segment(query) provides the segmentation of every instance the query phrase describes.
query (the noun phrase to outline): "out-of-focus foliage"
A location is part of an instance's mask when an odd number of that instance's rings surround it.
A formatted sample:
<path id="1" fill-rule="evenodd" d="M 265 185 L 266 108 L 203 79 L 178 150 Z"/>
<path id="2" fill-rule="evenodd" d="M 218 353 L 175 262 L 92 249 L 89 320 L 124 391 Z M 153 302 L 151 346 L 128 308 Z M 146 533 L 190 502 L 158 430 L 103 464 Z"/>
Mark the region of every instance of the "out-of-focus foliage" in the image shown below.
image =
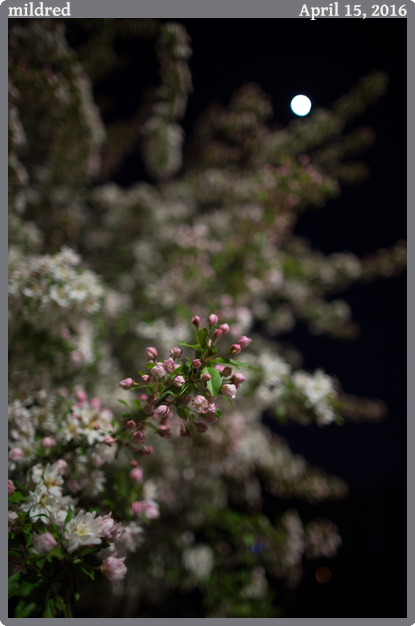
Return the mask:
<path id="1" fill-rule="evenodd" d="M 326 519 L 303 523 L 294 509 L 271 521 L 262 512 L 264 490 L 282 500 L 293 497 L 313 503 L 345 497 L 348 487 L 341 479 L 309 465 L 260 421 L 265 412 L 279 420 L 324 426 L 350 419 L 379 419 L 386 413 L 382 403 L 344 395 L 337 380 L 320 370 L 313 373 L 300 370 L 298 354 L 283 347 L 278 338 L 302 320 L 312 332 L 350 340 L 359 332 L 346 301 L 331 297 L 354 283 L 397 275 L 406 265 L 406 242 L 362 259 L 349 252 L 324 255 L 293 233 L 299 213 L 320 206 L 340 194 L 340 184 L 360 182 L 367 173 L 365 165 L 349 159 L 374 143 L 371 129 L 345 129 L 384 93 L 388 78 L 380 71 L 368 75 L 328 109 L 316 109 L 306 119 L 290 123 L 285 130 L 271 130 L 272 104 L 257 84 L 247 84 L 234 93 L 228 105 L 207 108 L 196 125 L 183 156 L 184 132 L 180 125 L 192 87 L 189 63 L 192 42 L 182 25 L 151 20 L 10 20 L 9 85 L 10 397 L 10 449 L 23 449 L 24 459 L 11 459 L 10 476 L 31 493 L 33 465 L 53 459 L 39 441 L 67 432 L 66 444 L 80 427 L 74 420 L 77 392 L 91 413 L 79 435 L 90 437 L 86 446 L 64 449 L 69 469 L 59 511 L 68 511 L 68 505 L 105 514 L 115 505 L 126 529 L 124 539 L 111 544 L 120 558 L 128 555 L 128 576 L 113 585 L 113 593 L 85 591 L 75 608 L 79 615 L 125 617 L 139 615 L 142 605 L 156 617 L 159 606 L 169 606 L 173 592 L 188 593 L 197 586 L 203 594 L 203 617 L 269 617 L 281 614 L 269 582 L 278 578 L 294 588 L 302 578 L 302 558 L 333 557 L 341 543 L 337 528 Z M 138 376 L 145 346 L 152 345 L 167 359 L 170 349 L 182 341 L 194 344 L 188 320 L 195 315 L 205 319 L 212 311 L 228 324 L 231 341 L 249 333 L 254 340 L 244 356 L 246 378 L 231 406 L 204 433 L 185 439 L 172 423 L 171 440 L 148 433 L 155 454 L 139 459 L 147 480 L 139 489 L 127 477 L 130 459 L 122 450 L 114 457 L 101 441 L 119 426 L 101 408 L 101 402 L 120 418 L 119 398 L 129 400 L 128 392 L 117 389 L 120 379 Z M 142 99 L 130 119 L 102 121 L 111 107 L 107 102 L 94 103 L 94 85 L 124 68 L 115 43 L 124 39 L 153 46 L 160 73 L 150 85 L 140 85 Z M 130 154 L 139 149 L 148 176 L 125 190 L 110 180 Z M 160 509 L 160 518 L 145 526 L 135 523 L 123 504 L 135 489 Z M 18 500 L 13 499 L 9 510 L 21 516 Z M 44 611 L 64 611 L 57 603 Z M 95 431 L 91 418 L 103 421 Z M 70 404 L 63 411 L 62 397 Z"/>

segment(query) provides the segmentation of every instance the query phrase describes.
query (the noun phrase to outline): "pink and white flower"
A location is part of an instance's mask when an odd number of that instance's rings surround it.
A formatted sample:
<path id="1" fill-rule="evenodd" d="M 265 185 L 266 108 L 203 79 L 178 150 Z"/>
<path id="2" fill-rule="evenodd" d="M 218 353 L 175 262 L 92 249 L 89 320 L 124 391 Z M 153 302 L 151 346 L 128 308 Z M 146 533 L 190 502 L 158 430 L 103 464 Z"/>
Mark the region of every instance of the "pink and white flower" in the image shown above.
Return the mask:
<path id="1" fill-rule="evenodd" d="M 134 383 L 134 382 L 131 378 L 127 378 L 119 382 L 119 386 L 123 389 L 125 390 L 129 390 L 133 387 Z M 91 404 L 92 406 L 92 401 Z"/>
<path id="2" fill-rule="evenodd" d="M 38 534 L 34 533 L 32 541 L 34 549 L 34 553 L 38 555 L 44 555 L 49 553 L 54 548 L 58 545 L 56 540 L 51 533 L 47 532 L 42 534 Z"/>
<path id="3" fill-rule="evenodd" d="M 103 536 L 102 525 L 102 517 L 96 517 L 96 512 L 91 513 L 80 511 L 76 517 L 68 522 L 64 533 L 64 537 L 68 542 L 68 551 L 71 552 L 82 546 L 89 545 L 100 545 L 102 536 Z"/>
<path id="4" fill-rule="evenodd" d="M 177 347 L 173 347 L 175 348 L 170 349 L 170 354 L 173 359 L 176 359 L 180 357 L 183 351 L 179 348 Z"/>
<path id="5" fill-rule="evenodd" d="M 122 580 L 125 576 L 127 572 L 127 568 L 124 564 L 125 557 L 121 558 L 113 557 L 108 557 L 104 562 L 101 569 L 106 578 L 113 582 L 116 581 Z"/>
<path id="6" fill-rule="evenodd" d="M 208 409 L 208 405 L 209 405 L 208 401 L 205 397 L 201 395 L 197 395 L 192 401 L 192 404 L 196 409 L 199 413 L 204 413 Z"/>
<path id="7" fill-rule="evenodd" d="M 168 417 L 170 410 L 170 408 L 166 405 L 160 405 L 155 409 L 154 413 L 157 417 L 164 418 Z"/>
<path id="8" fill-rule="evenodd" d="M 236 386 L 233 384 L 227 384 L 229 383 L 222 385 L 221 390 L 222 394 L 230 398 L 235 398 L 236 396 Z"/>
<path id="9" fill-rule="evenodd" d="M 151 373 L 153 377 L 161 378 L 165 376 L 166 376 L 166 371 L 161 363 L 158 363 L 152 368 Z"/>
<path id="10" fill-rule="evenodd" d="M 148 360 L 155 360 L 157 357 L 158 353 L 156 348 L 154 347 L 147 347 L 145 350 L 145 354 Z"/>
<path id="11" fill-rule="evenodd" d="M 143 516 L 143 515 L 149 519 L 156 519 L 160 516 L 159 510 L 159 506 L 155 501 L 151 500 L 146 500 L 142 501 L 136 501 L 132 503 L 130 510 L 131 515 Z"/>
<path id="12" fill-rule="evenodd" d="M 164 369 L 166 370 L 167 374 L 169 374 L 174 370 L 175 364 L 173 359 L 171 358 L 170 358 L 164 361 Z"/>
<path id="13" fill-rule="evenodd" d="M 241 336 L 237 341 L 237 344 L 240 345 L 241 348 L 244 348 L 248 346 L 252 341 L 252 339 L 245 336 Z"/>
<path id="14" fill-rule="evenodd" d="M 141 483 L 143 480 L 143 471 L 140 467 L 136 467 L 130 471 L 129 475 L 132 480 L 136 483 Z"/>
<path id="15" fill-rule="evenodd" d="M 186 379 L 181 375 L 177 375 L 176 377 L 175 375 L 173 382 L 175 386 L 180 387 L 182 387 L 184 383 L 185 385 Z"/>
<path id="16" fill-rule="evenodd" d="M 111 513 L 102 517 L 102 524 L 101 528 L 103 540 L 104 539 L 109 542 L 115 542 L 119 540 L 125 531 L 125 529 L 121 523 L 117 522 L 112 518 Z"/>

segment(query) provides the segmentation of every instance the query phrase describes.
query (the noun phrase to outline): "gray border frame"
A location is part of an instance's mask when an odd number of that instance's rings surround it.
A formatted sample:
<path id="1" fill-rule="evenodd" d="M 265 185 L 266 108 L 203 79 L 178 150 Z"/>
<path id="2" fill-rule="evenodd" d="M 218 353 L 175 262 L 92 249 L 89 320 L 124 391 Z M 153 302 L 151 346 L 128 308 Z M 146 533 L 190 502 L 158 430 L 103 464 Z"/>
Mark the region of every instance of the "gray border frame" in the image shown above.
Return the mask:
<path id="1" fill-rule="evenodd" d="M 313 21 L 309 18 L 298 16 L 305 3 L 311 12 L 311 7 L 328 7 L 330 2 L 304 2 L 300 0 L 259 0 L 249 3 L 243 0 L 174 0 L 122 0 L 112 3 L 107 0 L 70 0 L 71 17 L 132 18 L 136 17 L 157 18 L 288 18 L 309 19 L 311 29 Z M 408 481 L 407 500 L 408 504 L 408 596 L 406 618 L 340 618 L 278 619 L 279 623 L 286 625 L 307 621 L 314 626 L 321 626 L 322 620 L 332 624 L 347 624 L 352 619 L 358 623 L 376 626 L 386 624 L 415 624 L 415 593 L 415 576 L 414 553 L 415 538 L 409 531 L 415 527 L 414 500 L 414 489 L 412 481 Z M 1 119 L 5 121 L 7 114 L 7 90 L 5 84 L 7 77 L 7 35 L 8 7 L 13 6 L 24 6 L 26 0 L 0 0 L 0 69 L 2 86 L 0 99 Z M 415 111 L 415 80 L 410 60 L 415 58 L 415 0 L 408 0 L 405 4 L 407 12 L 406 18 L 371 18 L 376 19 L 406 19 L 408 23 L 408 46 L 407 50 L 408 68 L 407 78 L 408 90 L 408 111 Z M 415 198 L 415 184 L 413 174 L 415 170 L 415 121 L 408 116 L 407 184 L 408 192 L 408 205 L 413 206 Z M 7 285 L 7 212 L 5 208 L 1 211 L 1 241 L 0 250 L 2 283 Z M 7 123 L 0 126 L 2 196 L 6 207 L 7 173 Z M 2 398 L 6 404 L 7 392 L 6 374 L 7 370 L 7 335 L 5 331 L 1 333 L 1 372 Z M 3 612 L 6 606 L 6 569 L 3 565 L 1 572 L 0 603 L 1 610 L 0 623 L 7 624 L 25 620 L 30 618 L 19 619 L 9 618 Z M 408 477 L 415 473 L 415 455 L 411 455 L 410 442 L 414 442 L 415 422 L 409 418 L 407 427 Z M 408 369 L 408 382 L 414 379 L 413 331 L 409 334 Z M 408 308 L 409 320 L 415 313 L 413 281 L 408 283 Z M 361 10 L 370 16 L 372 3 L 367 0 L 358 0 Z M 45 0 L 43 6 L 66 7 L 66 2 L 60 0 Z M 317 19 L 341 19 L 345 4 L 355 4 L 347 0 L 338 2 L 340 17 L 325 17 Z M 415 215 L 408 211 L 408 239 L 415 226 Z M 6 301 L 1 300 L 1 318 L 5 328 L 7 322 Z M 6 563 L 6 541 L 1 539 L 1 563 Z M 2 539 L 6 536 L 6 516 L 3 514 L 0 526 Z M 415 401 L 408 394 L 408 416 L 415 410 Z M 7 455 L 3 454 L 0 459 L 3 468 L 7 468 Z M 1 426 L 4 435 L 7 421 L 3 418 Z M 30 623 L 41 622 L 42 618 L 32 618 Z M 397 8 L 403 5 L 404 0 L 394 4 Z M 262 620 L 273 624 L 276 618 Z M 33 7 L 39 6 L 39 2 L 34 0 Z M 171 618 L 179 624 L 181 619 Z M 135 623 L 132 618 L 126 620 Z"/>

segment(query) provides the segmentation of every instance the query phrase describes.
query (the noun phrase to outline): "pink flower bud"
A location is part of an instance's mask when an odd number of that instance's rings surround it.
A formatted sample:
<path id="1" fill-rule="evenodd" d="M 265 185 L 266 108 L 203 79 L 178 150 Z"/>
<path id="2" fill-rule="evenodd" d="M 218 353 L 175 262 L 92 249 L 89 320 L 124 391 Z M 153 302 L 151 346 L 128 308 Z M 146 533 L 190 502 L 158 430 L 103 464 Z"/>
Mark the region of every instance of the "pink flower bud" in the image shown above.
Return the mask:
<path id="1" fill-rule="evenodd" d="M 103 440 L 104 444 L 110 447 L 115 443 L 115 439 L 109 436 L 108 436 Z"/>
<path id="2" fill-rule="evenodd" d="M 139 399 L 140 397 L 140 400 L 144 401 L 148 399 L 148 396 L 145 394 L 140 394 Z"/>
<path id="3" fill-rule="evenodd" d="M 224 371 L 222 370 L 226 367 L 221 364 L 217 364 L 215 365 L 215 369 L 217 369 L 220 373 Z"/>
<path id="4" fill-rule="evenodd" d="M 230 348 L 231 353 L 234 355 L 239 354 L 241 351 L 241 346 L 238 344 L 233 344 Z"/>
<path id="5" fill-rule="evenodd" d="M 182 426 L 180 433 L 180 436 L 183 437 L 190 438 L 192 437 L 191 433 L 186 427 Z"/>
<path id="6" fill-rule="evenodd" d="M 167 374 L 170 374 L 174 369 L 174 360 L 171 358 L 170 358 L 164 361 L 164 369 L 166 370 Z"/>
<path id="7" fill-rule="evenodd" d="M 214 314 L 210 314 L 212 315 L 209 315 L 208 320 L 209 326 L 213 327 L 214 326 L 218 323 L 218 316 Z"/>
<path id="8" fill-rule="evenodd" d="M 214 332 L 214 336 L 216 339 L 220 338 L 223 334 L 223 330 L 220 328 L 216 328 Z"/>
<path id="9" fill-rule="evenodd" d="M 173 382 L 175 386 L 180 387 L 182 387 L 184 383 L 185 385 L 186 379 L 181 375 L 177 375 L 176 377 L 175 375 Z"/>
<path id="10" fill-rule="evenodd" d="M 152 380 L 150 375 L 144 374 L 146 375 L 142 375 L 142 380 L 144 384 L 148 384 L 151 383 L 151 379 Z"/>
<path id="11" fill-rule="evenodd" d="M 201 376 L 201 380 L 204 382 L 207 382 L 211 380 L 211 375 L 207 372 L 205 373 Z"/>
<path id="12" fill-rule="evenodd" d="M 22 459 L 24 455 L 23 451 L 19 448 L 12 448 L 9 452 L 9 458 L 13 461 L 18 462 Z"/>
<path id="13" fill-rule="evenodd" d="M 130 515 L 135 515 L 142 516 L 143 514 L 149 519 L 155 519 L 159 517 L 159 508 L 156 502 L 149 500 L 142 501 L 136 501 L 132 503 L 130 510 Z"/>
<path id="14" fill-rule="evenodd" d="M 213 413 L 207 413 L 203 415 L 203 419 L 204 419 L 210 423 L 215 423 L 218 421 L 218 417 Z"/>
<path id="15" fill-rule="evenodd" d="M 56 540 L 51 533 L 47 532 L 39 535 L 40 534 L 33 533 L 32 543 L 36 553 L 39 555 L 44 555 L 49 553 L 54 548 L 58 545 Z"/>
<path id="16" fill-rule="evenodd" d="M 203 413 L 208 407 L 208 401 L 205 397 L 201 395 L 197 395 L 192 401 L 193 406 L 195 407 L 198 412 Z"/>
<path id="17" fill-rule="evenodd" d="M 68 463 L 64 460 L 63 459 L 59 459 L 56 463 L 56 467 L 59 475 L 64 475 L 68 467 Z"/>
<path id="18" fill-rule="evenodd" d="M 134 383 L 134 382 L 131 378 L 127 378 L 119 382 L 119 386 L 123 389 L 125 390 L 129 390 L 133 387 Z"/>
<path id="19" fill-rule="evenodd" d="M 147 405 L 143 407 L 143 411 L 148 415 L 149 415 L 153 414 L 154 410 L 154 405 Z"/>
<path id="20" fill-rule="evenodd" d="M 136 424 L 133 420 L 129 420 L 126 424 L 127 429 L 130 430 L 134 430 L 136 428 Z"/>
<path id="21" fill-rule="evenodd" d="M 151 370 L 151 374 L 153 377 L 160 378 L 166 376 L 166 371 L 161 363 L 157 363 Z"/>
<path id="22" fill-rule="evenodd" d="M 182 401 L 183 405 L 187 405 L 191 402 L 192 398 L 190 394 L 184 394 L 182 397 Z"/>
<path id="23" fill-rule="evenodd" d="M 143 479 L 143 471 L 141 468 L 137 467 L 134 468 L 134 469 L 130 471 L 129 475 L 132 480 L 137 483 L 141 483 Z"/>
<path id="24" fill-rule="evenodd" d="M 206 432 L 208 430 L 208 426 L 202 423 L 195 423 L 195 425 L 197 432 L 201 434 Z"/>
<path id="25" fill-rule="evenodd" d="M 230 329 L 229 325 L 226 323 L 222 324 L 218 327 L 223 331 L 223 335 L 229 333 Z"/>
<path id="26" fill-rule="evenodd" d="M 131 466 L 134 468 L 138 467 L 138 462 L 136 460 L 132 460 L 131 462 Z"/>
<path id="27" fill-rule="evenodd" d="M 246 378 L 244 374 L 237 372 L 232 377 L 232 382 L 236 384 L 240 384 L 246 381 Z"/>
<path id="28" fill-rule="evenodd" d="M 177 347 L 173 347 L 175 348 L 170 349 L 170 354 L 173 359 L 175 359 L 179 358 L 182 354 L 183 351 L 179 348 Z"/>
<path id="29" fill-rule="evenodd" d="M 199 369 L 202 365 L 202 363 L 200 359 L 194 359 L 192 362 L 192 364 L 195 369 Z"/>
<path id="30" fill-rule="evenodd" d="M 232 372 L 232 368 L 228 367 L 225 367 L 222 372 L 222 377 L 227 377 L 231 376 Z"/>
<path id="31" fill-rule="evenodd" d="M 170 439 L 171 437 L 171 429 L 164 425 L 161 425 L 159 429 L 159 435 L 164 438 Z"/>
<path id="32" fill-rule="evenodd" d="M 8 524 L 13 525 L 17 518 L 18 518 L 18 514 L 16 512 L 12 511 L 8 511 Z"/>
<path id="33" fill-rule="evenodd" d="M 99 411 L 101 407 L 101 402 L 99 398 L 95 397 L 93 399 L 92 397 L 90 404 L 92 409 Z"/>
<path id="34" fill-rule="evenodd" d="M 207 411 L 213 413 L 215 412 L 217 408 L 214 402 L 209 402 L 207 409 Z"/>
<path id="35" fill-rule="evenodd" d="M 44 437 L 40 442 L 42 448 L 44 449 L 48 449 L 52 447 L 56 444 L 56 440 L 54 438 L 50 437 Z"/>
<path id="36" fill-rule="evenodd" d="M 81 390 L 77 390 L 75 394 L 76 399 L 80 402 L 83 403 L 87 402 L 88 399 L 86 394 L 85 391 Z"/>
<path id="37" fill-rule="evenodd" d="M 238 339 L 237 344 L 240 345 L 242 349 L 243 348 L 247 347 L 252 341 L 252 339 L 245 336 L 242 336 Z"/>
<path id="38" fill-rule="evenodd" d="M 156 348 L 154 347 L 147 347 L 145 350 L 145 354 L 148 360 L 155 360 L 157 357 L 158 353 Z"/>
<path id="39" fill-rule="evenodd" d="M 152 394 L 148 396 L 147 401 L 148 404 L 154 404 L 155 400 L 155 396 L 156 395 Z"/>
<path id="40" fill-rule="evenodd" d="M 168 416 L 170 411 L 169 407 L 166 405 L 160 405 L 155 409 L 154 413 L 157 417 L 164 418 Z"/>
<path id="41" fill-rule="evenodd" d="M 16 489 L 12 480 L 8 480 L 8 496 L 10 496 L 14 493 L 15 489 Z"/>
<path id="42" fill-rule="evenodd" d="M 101 569 L 106 578 L 113 582 L 116 581 L 122 580 L 125 576 L 127 572 L 127 567 L 123 564 L 126 557 L 120 558 L 112 557 L 108 557 L 103 563 Z"/>
<path id="43" fill-rule="evenodd" d="M 195 316 L 191 318 L 191 323 L 198 328 L 200 324 L 200 318 L 199 316 Z"/>
<path id="44" fill-rule="evenodd" d="M 77 493 L 81 488 L 81 487 L 78 481 L 72 478 L 69 478 L 66 482 L 66 486 L 69 491 L 73 494 Z"/>
<path id="45" fill-rule="evenodd" d="M 236 389 L 235 385 L 231 384 L 226 384 L 222 385 L 221 390 L 222 394 L 230 398 L 235 398 L 236 396 Z"/>
<path id="46" fill-rule="evenodd" d="M 151 455 L 154 453 L 152 446 L 143 446 L 143 449 L 140 449 L 136 450 L 140 456 L 144 456 Z"/>
<path id="47" fill-rule="evenodd" d="M 143 432 L 138 430 L 138 431 L 135 432 L 132 437 L 134 442 L 137 443 L 143 443 L 145 440 L 145 436 Z"/>

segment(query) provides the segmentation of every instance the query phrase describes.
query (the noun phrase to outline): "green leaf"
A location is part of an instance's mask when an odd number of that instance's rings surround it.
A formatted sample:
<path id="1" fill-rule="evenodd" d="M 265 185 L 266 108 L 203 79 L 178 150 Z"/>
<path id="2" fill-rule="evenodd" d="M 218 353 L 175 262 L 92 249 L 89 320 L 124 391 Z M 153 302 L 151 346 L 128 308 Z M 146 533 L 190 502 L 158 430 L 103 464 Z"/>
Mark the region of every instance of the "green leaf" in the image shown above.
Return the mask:
<path id="1" fill-rule="evenodd" d="M 9 549 L 8 554 L 12 556 L 16 556 L 22 558 L 24 558 L 24 553 L 20 550 L 13 548 L 14 549 Z"/>
<path id="2" fill-rule="evenodd" d="M 217 395 L 222 385 L 222 378 L 218 370 L 213 367 L 206 367 L 202 369 L 202 374 L 206 373 L 210 374 L 211 378 L 207 383 L 207 388 L 210 393 L 213 397 Z"/>
<path id="3" fill-rule="evenodd" d="M 216 409 L 215 414 L 220 420 L 221 417 L 221 413 L 220 409 Z"/>
<path id="4" fill-rule="evenodd" d="M 52 611 L 52 607 L 54 603 L 51 597 L 49 599 L 47 602 L 46 607 L 42 614 L 42 617 L 45 618 L 53 618 L 55 617 Z"/>
<path id="5" fill-rule="evenodd" d="M 226 396 L 221 396 L 223 397 L 228 401 L 231 406 L 232 404 L 231 399 Z"/>
<path id="6" fill-rule="evenodd" d="M 68 522 L 76 517 L 74 513 L 71 508 L 69 506 L 67 515 L 65 519 L 64 525 L 65 527 Z"/>
<path id="7" fill-rule="evenodd" d="M 177 410 L 177 414 L 178 412 L 179 417 L 186 420 L 188 417 L 188 413 L 183 409 L 178 407 Z"/>
<path id="8" fill-rule="evenodd" d="M 80 593 L 79 592 L 75 592 L 74 595 L 75 602 L 76 601 L 78 601 L 80 597 Z"/>
<path id="9" fill-rule="evenodd" d="M 16 487 L 22 492 L 26 492 L 27 490 L 21 483 L 14 479 L 13 478 L 13 482 L 15 486 Z"/>
<path id="10" fill-rule="evenodd" d="M 201 345 L 200 344 L 192 345 L 188 344 L 185 342 L 179 342 L 178 346 L 184 346 L 192 349 L 199 350 L 201 349 Z"/>
<path id="11" fill-rule="evenodd" d="M 9 577 L 8 582 L 8 597 L 10 598 L 16 595 L 19 595 L 20 587 L 19 578 L 20 580 L 20 571 L 16 573 Z"/>
<path id="12" fill-rule="evenodd" d="M 81 570 L 89 577 L 93 580 L 94 580 L 95 576 L 94 570 L 89 571 L 87 570 L 83 567 L 81 567 Z"/>
<path id="13" fill-rule="evenodd" d="M 24 599 L 21 599 L 16 607 L 14 615 L 14 618 L 24 618 L 29 616 L 30 614 L 37 606 L 35 602 L 32 602 L 28 604 L 27 605 Z"/>
<path id="14" fill-rule="evenodd" d="M 131 411 L 131 410 L 129 406 L 124 400 L 118 399 L 118 403 L 119 402 L 125 406 L 128 410 L 130 413 Z"/>
<path id="15" fill-rule="evenodd" d="M 17 491 L 15 491 L 10 497 L 9 495 L 8 501 L 12 503 L 24 501 L 26 500 L 26 496 L 25 496 L 21 493 Z"/>

